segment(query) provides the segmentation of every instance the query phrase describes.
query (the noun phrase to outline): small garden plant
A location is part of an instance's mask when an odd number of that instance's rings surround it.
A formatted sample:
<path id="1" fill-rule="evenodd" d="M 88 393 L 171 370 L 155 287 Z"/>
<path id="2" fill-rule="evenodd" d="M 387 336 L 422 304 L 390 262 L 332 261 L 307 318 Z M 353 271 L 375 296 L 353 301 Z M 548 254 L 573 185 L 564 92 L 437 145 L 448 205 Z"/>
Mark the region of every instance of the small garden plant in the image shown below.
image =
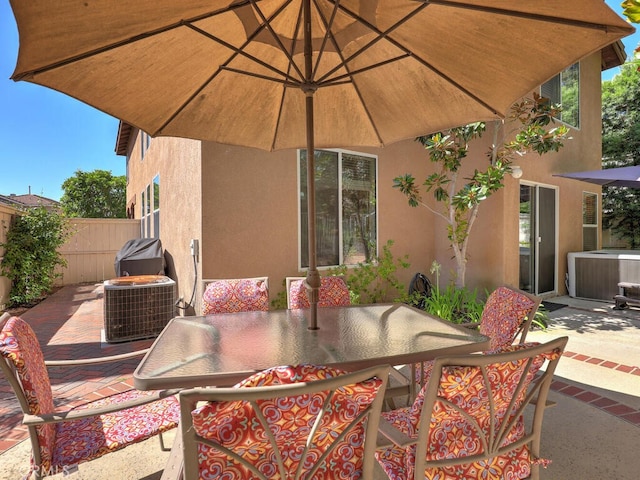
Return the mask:
<path id="1" fill-rule="evenodd" d="M 329 270 L 328 275 L 343 275 L 350 291 L 352 304 L 365 304 L 378 303 L 391 300 L 396 301 L 407 301 L 406 286 L 399 281 L 396 275 L 398 270 L 410 268 L 407 255 L 398 258 L 394 258 L 391 248 L 394 244 L 393 240 L 389 240 L 384 246 L 382 255 L 377 257 L 370 263 L 359 263 L 353 267 L 343 265 Z"/>
<path id="2" fill-rule="evenodd" d="M 443 319 L 456 323 L 479 322 L 481 317 L 484 306 L 484 301 L 480 300 L 475 289 L 472 291 L 466 288 L 459 288 L 452 284 L 448 285 L 445 289 L 441 289 L 439 282 L 441 265 L 435 260 L 430 269 L 430 273 L 436 277 L 435 285 L 430 294 L 424 299 L 424 307 L 426 311 Z"/>
<path id="3" fill-rule="evenodd" d="M 475 289 L 472 291 L 466 288 L 459 288 L 452 284 L 448 285 L 444 290 L 440 288 L 439 281 L 439 277 L 441 265 L 434 261 L 429 272 L 436 277 L 435 285 L 428 296 L 425 297 L 423 303 L 425 311 L 456 324 L 474 322 L 480 323 L 485 303 L 489 293 L 485 291 L 484 299 L 479 297 Z M 532 326 L 545 330 L 547 327 L 549 318 L 548 313 L 541 304 L 532 321 Z"/>
<path id="4" fill-rule="evenodd" d="M 341 265 L 327 270 L 327 275 L 339 275 L 344 277 L 349 289 L 352 304 L 363 304 L 378 303 L 386 301 L 407 302 L 408 298 L 405 285 L 399 281 L 396 274 L 400 270 L 409 268 L 408 255 L 396 258 L 395 259 L 391 249 L 394 243 L 392 239 L 383 246 L 383 254 L 374 258 L 372 262 L 361 262 L 354 266 Z M 271 303 L 272 309 L 282 309 L 287 308 L 287 294 L 284 288 Z M 283 287 L 285 283 L 283 279 Z"/>

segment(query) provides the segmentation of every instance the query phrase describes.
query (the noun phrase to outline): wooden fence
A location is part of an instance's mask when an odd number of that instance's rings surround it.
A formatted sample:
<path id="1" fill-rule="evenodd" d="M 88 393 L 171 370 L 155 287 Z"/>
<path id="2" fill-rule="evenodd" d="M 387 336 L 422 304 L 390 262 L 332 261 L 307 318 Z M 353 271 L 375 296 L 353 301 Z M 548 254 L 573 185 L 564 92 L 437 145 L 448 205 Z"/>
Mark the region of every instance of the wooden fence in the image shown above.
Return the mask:
<path id="1" fill-rule="evenodd" d="M 59 250 L 67 262 L 67 267 L 57 269 L 63 275 L 57 280 L 56 285 L 67 285 L 91 282 L 100 282 L 115 277 L 114 259 L 117 253 L 128 240 L 140 237 L 140 221 L 124 219 L 90 219 L 72 218 L 70 222 L 73 234 L 70 238 Z"/>
<path id="2" fill-rule="evenodd" d="M 72 235 L 59 250 L 68 263 L 66 267 L 56 269 L 62 276 L 56 280 L 56 286 L 61 286 L 82 283 L 100 282 L 115 277 L 114 259 L 117 253 L 128 240 L 140 237 L 140 221 L 125 219 L 95 219 L 74 218 L 69 219 Z M 19 214 L 18 210 L 0 205 L 0 243 L 4 243 L 6 239 L 6 233 L 13 215 Z M 5 277 L 0 276 L 0 311 L 6 308 L 10 287 L 10 281 Z M 0 248 L 0 260 L 3 252 Z"/>

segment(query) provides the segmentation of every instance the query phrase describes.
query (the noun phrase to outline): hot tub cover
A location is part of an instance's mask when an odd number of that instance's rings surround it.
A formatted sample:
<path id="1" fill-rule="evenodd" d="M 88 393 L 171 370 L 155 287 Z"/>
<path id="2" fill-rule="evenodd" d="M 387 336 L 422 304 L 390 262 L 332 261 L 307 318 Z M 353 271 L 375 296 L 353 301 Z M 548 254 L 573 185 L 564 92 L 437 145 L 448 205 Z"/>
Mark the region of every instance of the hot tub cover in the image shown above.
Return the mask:
<path id="1" fill-rule="evenodd" d="M 133 239 L 126 242 L 116 256 L 114 265 L 117 278 L 132 275 L 164 275 L 165 262 L 160 239 L 152 238 L 144 238 L 142 239 Z"/>

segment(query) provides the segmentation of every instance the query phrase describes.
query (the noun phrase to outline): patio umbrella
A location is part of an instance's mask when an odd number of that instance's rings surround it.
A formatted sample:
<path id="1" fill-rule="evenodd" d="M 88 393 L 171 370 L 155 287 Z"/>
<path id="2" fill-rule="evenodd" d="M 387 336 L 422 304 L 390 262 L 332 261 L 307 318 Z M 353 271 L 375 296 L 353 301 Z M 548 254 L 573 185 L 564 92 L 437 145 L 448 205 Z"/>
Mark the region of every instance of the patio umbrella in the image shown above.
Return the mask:
<path id="1" fill-rule="evenodd" d="M 569 178 L 608 187 L 621 187 L 640 188 L 640 165 L 636 166 L 631 166 L 597 170 L 578 172 L 559 174 L 553 176 Z"/>
<path id="2" fill-rule="evenodd" d="M 64 92 L 153 135 L 177 136 L 266 149 L 307 148 L 308 172 L 314 172 L 314 147 L 379 146 L 470 122 L 504 117 L 512 103 L 574 62 L 635 31 L 600 0 L 529 1 L 497 0 L 130 0 L 109 1 L 45 0 L 11 0 L 20 36 L 19 56 L 13 79 L 33 82 Z M 308 182 L 309 267 L 308 282 L 312 289 L 311 329 L 316 327 L 315 312 L 319 284 L 315 248 L 315 194 L 312 181 Z"/>

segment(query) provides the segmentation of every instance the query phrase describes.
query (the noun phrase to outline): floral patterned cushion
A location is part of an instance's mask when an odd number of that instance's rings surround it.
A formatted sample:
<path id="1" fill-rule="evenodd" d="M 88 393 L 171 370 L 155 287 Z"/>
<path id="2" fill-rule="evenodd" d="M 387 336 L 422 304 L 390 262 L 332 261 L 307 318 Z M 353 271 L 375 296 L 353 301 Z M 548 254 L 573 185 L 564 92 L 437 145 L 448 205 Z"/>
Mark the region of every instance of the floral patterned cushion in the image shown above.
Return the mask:
<path id="1" fill-rule="evenodd" d="M 230 313 L 252 311 L 265 311 L 269 310 L 269 297 L 267 279 L 229 279 L 227 280 L 217 280 L 208 284 L 203 295 L 203 314 Z"/>
<path id="2" fill-rule="evenodd" d="M 0 353 L 13 364 L 22 385 L 23 391 L 27 401 L 29 409 L 27 413 L 36 415 L 55 412 L 49 375 L 46 368 L 42 351 L 36 335 L 28 324 L 19 317 L 12 317 L 6 323 L 0 334 Z M 36 427 L 39 439 L 41 456 L 44 463 L 51 462 L 51 455 L 56 440 L 55 427 L 52 423 Z"/>
<path id="3" fill-rule="evenodd" d="M 173 396 L 155 402 L 113 413 L 81 419 L 36 427 L 40 447 L 41 465 L 35 465 L 32 460 L 31 469 L 43 472 L 63 472 L 64 468 L 95 458 L 148 438 L 177 426 L 179 419 L 179 401 Z M 36 414 L 55 413 L 51 387 L 42 352 L 35 334 L 29 325 L 18 317 L 13 317 L 8 320 L 0 334 L 0 351 L 2 356 L 10 360 L 16 369 L 29 405 L 29 413 Z M 151 394 L 132 390 L 79 406 L 74 410 L 79 410 L 116 404 L 136 399 Z"/>
<path id="4" fill-rule="evenodd" d="M 321 277 L 321 285 L 319 294 L 318 307 L 347 306 L 351 304 L 349 292 L 348 288 L 343 278 L 336 276 L 328 276 L 326 277 Z M 310 308 L 310 303 L 305 285 L 303 280 L 296 280 L 290 283 L 289 296 L 289 309 L 301 309 Z"/>
<path id="5" fill-rule="evenodd" d="M 521 325 L 534 306 L 534 302 L 527 296 L 506 287 L 498 287 L 488 298 L 483 311 L 480 326 L 480 332 L 490 338 L 489 353 L 508 347 L 513 343 Z M 415 382 L 423 386 L 428 380 L 433 362 L 426 362 L 421 365 L 425 372 L 422 383 L 419 373 L 420 365 L 416 366 Z"/>
<path id="6" fill-rule="evenodd" d="M 488 298 L 483 311 L 480 326 L 480 332 L 490 338 L 490 349 L 494 349 L 506 346 L 512 344 L 515 338 L 519 328 L 527 316 L 531 313 L 534 303 L 529 297 L 506 287 L 498 287 Z"/>
<path id="7" fill-rule="evenodd" d="M 56 441 L 51 465 L 61 471 L 64 465 L 75 465 L 82 461 L 97 458 L 103 455 L 123 448 L 131 444 L 143 441 L 155 435 L 177 427 L 179 419 L 179 402 L 174 395 L 158 401 L 108 414 L 93 416 L 74 421 L 56 424 Z M 82 405 L 74 410 L 80 410 L 118 404 L 140 398 L 153 393 L 131 390 Z"/>
<path id="8" fill-rule="evenodd" d="M 493 397 L 495 404 L 494 416 L 504 422 L 513 418 L 511 413 L 521 405 L 526 392 L 522 391 L 513 409 L 509 411 L 509 404 L 519 382 L 526 369 L 527 357 L 516 361 L 490 365 L 487 372 L 488 386 L 479 367 L 452 366 L 444 368 L 439 382 L 438 397 L 459 407 L 476 420 L 485 434 L 489 433 L 490 417 L 488 398 Z M 467 417 L 438 398 L 432 412 L 427 442 L 428 449 L 426 453 L 427 461 L 432 460 L 463 457 L 481 452 L 482 443 Z M 529 478 L 532 463 L 540 461 L 531 457 L 526 444 L 502 456 L 461 465 L 429 468 L 425 470 L 425 478 L 435 480 L 465 480 L 491 478 L 505 478 L 516 479 Z M 414 445 L 404 449 L 395 446 L 376 452 L 376 457 L 391 480 L 413 479 L 416 454 L 420 454 Z M 412 406 L 382 413 L 383 418 L 410 437 L 416 438 L 418 434 L 418 424 L 424 401 L 426 385 L 420 392 Z M 550 355 L 541 355 L 535 358 L 527 374 L 527 383 L 531 382 L 546 359 L 554 359 L 560 352 L 554 352 Z M 521 438 L 525 433 L 523 418 L 519 416 L 507 436 L 504 446 Z M 537 343 L 505 347 L 504 352 L 524 349 Z"/>
<path id="9" fill-rule="evenodd" d="M 260 414 L 264 416 L 278 446 L 278 452 L 274 452 L 267 440 L 267 433 L 257 419 L 257 414 L 249 403 L 241 402 L 211 402 L 199 407 L 192 412 L 195 431 L 206 438 L 223 444 L 251 462 L 263 474 L 270 478 L 280 478 L 275 471 L 274 457 L 279 454 L 284 458 L 288 471 L 293 474 L 301 463 L 303 472 L 313 466 L 345 427 L 359 415 L 373 401 L 381 383 L 377 378 L 338 389 L 331 398 L 331 415 L 324 417 L 307 457 L 301 459 L 308 435 L 329 392 L 324 392 L 260 401 Z M 348 433 L 324 461 L 312 479 L 356 479 L 361 477 L 364 435 L 363 427 L 359 425 Z M 235 386 L 239 388 L 313 381 L 337 376 L 345 373 L 333 368 L 302 365 L 294 367 L 276 367 L 254 375 Z M 235 479 L 252 479 L 256 476 L 230 457 L 217 450 L 201 444 L 199 448 L 199 457 L 201 478 L 224 478 Z M 310 478 L 303 474 L 300 478 Z"/>

